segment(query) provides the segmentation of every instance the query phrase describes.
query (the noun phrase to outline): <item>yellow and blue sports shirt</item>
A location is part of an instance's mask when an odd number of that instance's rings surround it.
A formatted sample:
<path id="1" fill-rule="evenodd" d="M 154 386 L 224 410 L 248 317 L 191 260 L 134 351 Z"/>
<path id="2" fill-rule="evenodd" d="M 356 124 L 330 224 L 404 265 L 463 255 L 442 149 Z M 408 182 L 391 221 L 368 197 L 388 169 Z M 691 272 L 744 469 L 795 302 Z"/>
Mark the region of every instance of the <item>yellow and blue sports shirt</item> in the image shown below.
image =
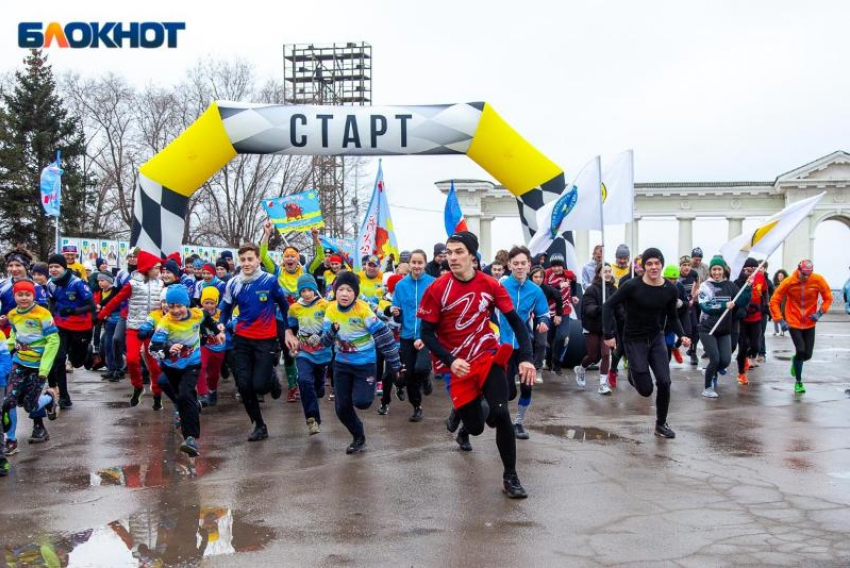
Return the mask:
<path id="1" fill-rule="evenodd" d="M 368 304 L 361 300 L 356 300 L 347 308 L 340 307 L 337 301 L 331 302 L 326 310 L 323 328 L 323 334 L 329 333 L 333 324 L 339 324 L 339 329 L 335 341 L 337 362 L 355 365 L 362 365 L 376 362 L 376 352 L 373 334 L 386 326 L 377 317 Z"/>
<path id="2" fill-rule="evenodd" d="M 169 314 L 164 315 L 160 321 L 153 336 L 150 347 L 151 352 L 164 352 L 163 365 L 173 368 L 182 369 L 201 365 L 200 336 L 203 327 L 208 330 L 212 324 L 208 314 L 199 308 L 190 308 L 185 319 L 176 320 Z M 170 354 L 170 347 L 175 344 L 181 344 L 184 348 L 177 354 Z M 204 326 L 205 318 L 211 324 Z"/>
<path id="3" fill-rule="evenodd" d="M 298 329 L 297 335 L 299 342 L 299 351 L 296 357 L 304 357 L 316 364 L 324 364 L 330 362 L 332 355 L 331 349 L 322 345 L 320 338 L 324 323 L 329 302 L 322 298 L 318 298 L 308 305 L 302 298 L 290 306 L 288 316 L 290 329 Z"/>
<path id="4" fill-rule="evenodd" d="M 55 324 L 51 312 L 35 303 L 31 308 L 22 312 L 17 308 L 10 311 L 7 315 L 11 328 L 11 332 L 8 343 L 17 347 L 13 362 L 25 367 L 39 369 L 39 374 L 45 376 L 49 373 L 59 347 L 58 329 Z"/>

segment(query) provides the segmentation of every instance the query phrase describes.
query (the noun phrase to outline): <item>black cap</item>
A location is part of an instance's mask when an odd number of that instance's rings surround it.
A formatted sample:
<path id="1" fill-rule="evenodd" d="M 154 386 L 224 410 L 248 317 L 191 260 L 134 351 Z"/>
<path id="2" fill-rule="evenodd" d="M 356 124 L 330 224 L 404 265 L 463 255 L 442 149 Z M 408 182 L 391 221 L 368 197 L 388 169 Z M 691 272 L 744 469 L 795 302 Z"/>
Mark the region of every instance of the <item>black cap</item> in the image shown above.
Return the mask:
<path id="1" fill-rule="evenodd" d="M 344 270 L 337 273 L 333 283 L 333 287 L 335 294 L 340 285 L 347 285 L 353 289 L 356 298 L 360 293 L 360 281 L 357 275 L 350 271 Z"/>
<path id="2" fill-rule="evenodd" d="M 646 249 L 641 256 L 641 266 L 645 267 L 647 260 L 654 258 L 660 260 L 661 264 L 664 265 L 664 257 L 662 253 L 658 248 L 651 247 Z"/>
<path id="3" fill-rule="evenodd" d="M 435 244 L 433 249 L 434 255 L 435 256 L 443 254 L 447 253 L 446 252 L 446 247 L 444 243 L 439 243 Z"/>
<path id="4" fill-rule="evenodd" d="M 67 269 L 67 262 L 62 254 L 53 254 L 48 257 L 48 265 L 55 264 L 62 266 L 65 269 Z"/>
<path id="5" fill-rule="evenodd" d="M 479 246 L 479 242 L 477 237 L 474 233 L 467 231 L 460 231 L 451 235 L 447 240 L 447 242 L 458 242 L 464 245 L 470 254 L 474 255 L 478 252 Z M 436 246 L 435 248 L 435 255 L 436 253 Z M 444 251 L 445 247 L 443 247 Z"/>

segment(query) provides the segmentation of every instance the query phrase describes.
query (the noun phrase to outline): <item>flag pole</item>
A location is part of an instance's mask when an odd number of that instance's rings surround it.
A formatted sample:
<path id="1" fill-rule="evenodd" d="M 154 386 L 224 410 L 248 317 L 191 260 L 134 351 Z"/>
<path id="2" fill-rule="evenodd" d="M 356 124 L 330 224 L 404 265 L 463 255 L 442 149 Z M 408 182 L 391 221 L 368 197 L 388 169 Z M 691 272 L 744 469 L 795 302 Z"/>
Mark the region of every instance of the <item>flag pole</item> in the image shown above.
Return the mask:
<path id="1" fill-rule="evenodd" d="M 60 235 L 60 219 L 61 203 L 61 199 L 57 199 L 57 211 L 55 227 L 55 249 L 56 254 L 61 254 Z M 61 150 L 56 150 L 56 164 L 57 168 L 60 168 L 61 154 Z M 61 176 L 60 179 L 60 190 L 59 194 L 61 195 Z M 83 172 L 84 177 L 85 176 L 85 172 Z"/>
<path id="2" fill-rule="evenodd" d="M 601 230 L 602 252 L 602 259 L 601 264 L 603 268 L 600 272 L 600 274 L 604 274 L 605 240 L 605 230 L 603 206 L 604 195 L 602 191 L 603 185 L 601 175 L 601 157 L 597 155 L 597 170 L 600 176 L 600 181 L 599 192 L 600 190 L 599 203 L 600 224 Z M 603 275 L 601 279 L 602 295 L 602 299 L 603 305 L 606 301 L 606 284 Z"/>
<path id="3" fill-rule="evenodd" d="M 731 310 L 728 307 L 721 315 L 711 330 L 710 329 L 709 335 L 713 335 L 719 325 L 725 317 Z M 734 302 L 738 300 L 738 299 L 747 287 L 751 285 L 749 279 L 741 288 L 735 296 L 731 301 Z M 767 261 L 767 256 L 759 265 L 753 273 L 754 274 L 760 271 Z"/>

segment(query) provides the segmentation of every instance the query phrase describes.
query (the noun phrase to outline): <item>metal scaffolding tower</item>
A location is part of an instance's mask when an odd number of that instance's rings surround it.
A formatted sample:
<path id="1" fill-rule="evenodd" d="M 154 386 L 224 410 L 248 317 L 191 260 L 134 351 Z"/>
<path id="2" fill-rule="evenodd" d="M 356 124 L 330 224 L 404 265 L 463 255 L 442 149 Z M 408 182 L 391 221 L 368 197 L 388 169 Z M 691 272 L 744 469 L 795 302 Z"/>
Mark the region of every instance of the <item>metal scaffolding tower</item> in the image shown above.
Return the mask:
<path id="1" fill-rule="evenodd" d="M 312 44 L 289 44 L 283 46 L 285 100 L 286 104 L 319 105 L 367 105 L 372 103 L 372 47 L 364 41 L 320 45 Z M 359 218 L 359 200 L 357 194 L 357 179 L 346 179 L 346 158 L 330 156 L 314 156 L 312 160 L 311 177 L 312 185 L 319 193 L 327 234 L 338 237 L 355 236 L 358 228 Z M 357 169 L 357 158 L 351 160 Z"/>

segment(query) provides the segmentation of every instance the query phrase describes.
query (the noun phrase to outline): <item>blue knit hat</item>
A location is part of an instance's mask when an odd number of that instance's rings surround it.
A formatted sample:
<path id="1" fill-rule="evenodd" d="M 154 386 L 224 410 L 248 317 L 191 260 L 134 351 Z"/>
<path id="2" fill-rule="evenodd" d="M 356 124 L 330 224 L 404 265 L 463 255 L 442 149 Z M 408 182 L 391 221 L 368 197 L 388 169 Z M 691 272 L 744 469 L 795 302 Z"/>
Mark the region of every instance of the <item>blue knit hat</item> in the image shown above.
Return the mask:
<path id="1" fill-rule="evenodd" d="M 311 290 L 318 295 L 319 293 L 318 287 L 314 277 L 309 274 L 304 274 L 298 278 L 297 283 L 297 289 L 299 293 L 306 288 Z"/>
<path id="2" fill-rule="evenodd" d="M 183 286 L 178 284 L 167 287 L 166 298 L 166 304 L 181 304 L 189 307 L 190 301 L 187 289 Z"/>

